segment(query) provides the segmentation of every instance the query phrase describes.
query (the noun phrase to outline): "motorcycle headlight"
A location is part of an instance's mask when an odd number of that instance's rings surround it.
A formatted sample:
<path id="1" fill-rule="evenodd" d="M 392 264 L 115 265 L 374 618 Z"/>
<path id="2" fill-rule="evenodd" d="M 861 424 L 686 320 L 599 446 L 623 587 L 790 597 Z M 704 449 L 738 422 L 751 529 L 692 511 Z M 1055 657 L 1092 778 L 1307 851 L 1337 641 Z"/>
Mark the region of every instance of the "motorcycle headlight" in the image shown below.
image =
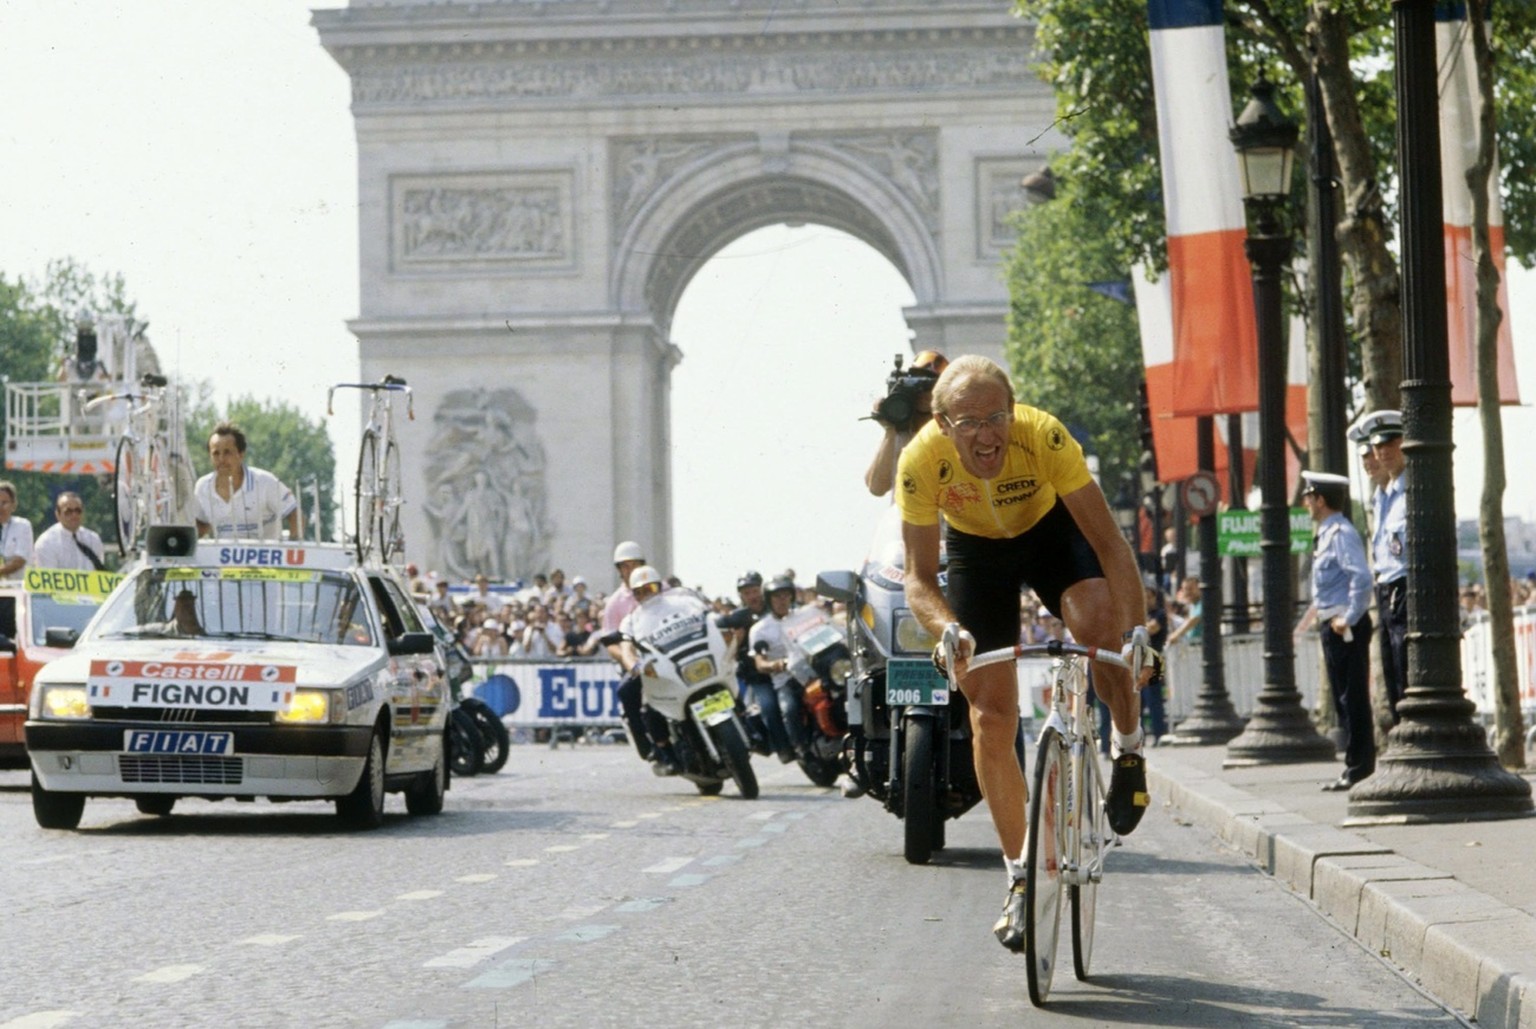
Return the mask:
<path id="1" fill-rule="evenodd" d="M 73 720 L 90 719 L 91 709 L 87 699 L 87 689 L 83 686 L 46 685 L 39 687 L 33 700 L 33 709 L 36 717 L 48 719 Z"/>
<path id="2" fill-rule="evenodd" d="M 849 658 L 840 658 L 833 662 L 829 670 L 828 678 L 839 687 L 845 687 L 851 675 L 854 666 Z"/>
<path id="3" fill-rule="evenodd" d="M 931 652 L 937 642 L 936 638 L 923 627 L 916 617 L 906 610 L 897 616 L 895 631 L 895 649 L 900 652 L 913 652 L 924 653 Z"/>
<path id="4" fill-rule="evenodd" d="M 714 676 L 716 671 L 716 664 L 711 656 L 702 656 L 685 664 L 680 670 L 685 683 L 691 686 L 696 685 Z"/>

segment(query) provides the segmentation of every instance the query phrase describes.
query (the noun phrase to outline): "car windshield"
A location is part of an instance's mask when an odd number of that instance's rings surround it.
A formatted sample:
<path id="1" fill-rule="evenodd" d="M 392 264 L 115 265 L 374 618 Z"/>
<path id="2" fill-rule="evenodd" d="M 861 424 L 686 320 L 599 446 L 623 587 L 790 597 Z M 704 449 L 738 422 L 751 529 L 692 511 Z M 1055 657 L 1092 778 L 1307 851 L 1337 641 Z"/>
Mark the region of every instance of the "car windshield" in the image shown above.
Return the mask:
<path id="1" fill-rule="evenodd" d="M 51 628 L 66 628 L 80 632 L 101 607 L 103 599 L 99 596 L 64 593 L 35 593 L 30 595 L 31 616 L 30 620 L 32 644 L 36 646 L 45 645 L 47 630 Z"/>
<path id="2" fill-rule="evenodd" d="M 375 636 L 354 578 L 341 573 L 311 570 L 230 568 L 218 569 L 172 567 L 144 569 L 109 599 L 92 634 L 103 638 L 180 638 L 276 640 L 319 644 L 375 645 Z"/>

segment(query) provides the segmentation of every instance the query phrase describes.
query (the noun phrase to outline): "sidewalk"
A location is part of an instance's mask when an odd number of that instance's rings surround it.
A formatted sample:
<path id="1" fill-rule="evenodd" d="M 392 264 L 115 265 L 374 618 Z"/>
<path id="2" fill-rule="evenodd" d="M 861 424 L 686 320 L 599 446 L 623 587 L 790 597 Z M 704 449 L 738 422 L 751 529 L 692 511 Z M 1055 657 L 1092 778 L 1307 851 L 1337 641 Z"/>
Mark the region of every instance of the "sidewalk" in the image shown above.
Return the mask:
<path id="1" fill-rule="evenodd" d="M 1489 1029 L 1536 1029 L 1536 817 L 1443 824 L 1344 826 L 1349 794 L 1322 792 L 1319 785 L 1339 775 L 1340 762 L 1285 764 L 1222 770 L 1226 747 L 1166 746 L 1149 751 L 1148 768 L 1154 807 L 1216 833 L 1366 946 L 1382 955 L 1443 1002 Z"/>

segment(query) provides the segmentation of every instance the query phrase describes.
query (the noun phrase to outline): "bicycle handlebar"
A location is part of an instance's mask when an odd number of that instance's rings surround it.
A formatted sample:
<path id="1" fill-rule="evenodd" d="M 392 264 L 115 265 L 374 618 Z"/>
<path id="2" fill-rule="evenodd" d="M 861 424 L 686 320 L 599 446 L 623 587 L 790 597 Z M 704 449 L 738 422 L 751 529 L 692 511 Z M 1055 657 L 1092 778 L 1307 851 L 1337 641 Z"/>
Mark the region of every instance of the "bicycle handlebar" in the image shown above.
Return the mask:
<path id="1" fill-rule="evenodd" d="M 1059 640 L 1052 640 L 1042 644 L 1020 644 L 974 655 L 967 662 L 968 670 L 1032 655 L 1046 655 L 1054 657 L 1080 656 L 1132 671 L 1132 664 L 1118 652 Z"/>
<path id="2" fill-rule="evenodd" d="M 408 419 L 414 421 L 413 393 L 405 380 L 392 375 L 386 375 L 384 379 L 376 383 L 337 383 L 329 388 L 327 394 L 327 415 L 334 415 L 333 398 L 335 391 L 339 389 L 356 389 L 377 394 L 381 392 L 402 392 L 406 394 Z"/>

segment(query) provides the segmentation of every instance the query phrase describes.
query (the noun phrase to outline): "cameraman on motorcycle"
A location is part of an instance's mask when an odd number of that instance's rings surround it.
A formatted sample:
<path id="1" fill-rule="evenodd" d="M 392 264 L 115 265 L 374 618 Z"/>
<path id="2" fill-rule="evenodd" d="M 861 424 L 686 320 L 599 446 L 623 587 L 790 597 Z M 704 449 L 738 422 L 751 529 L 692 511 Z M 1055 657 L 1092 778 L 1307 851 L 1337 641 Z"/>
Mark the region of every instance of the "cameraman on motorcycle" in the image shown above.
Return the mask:
<path id="1" fill-rule="evenodd" d="M 865 476 L 866 487 L 873 496 L 884 496 L 893 488 L 898 458 L 908 441 L 931 420 L 931 393 L 934 384 L 949 362 L 938 351 L 926 350 L 917 355 L 905 372 L 901 368 L 898 354 L 897 366 L 888 379 L 887 395 L 874 404 L 870 417 L 884 426 L 884 434 Z"/>
<path id="2" fill-rule="evenodd" d="M 787 764 L 795 760 L 807 747 L 801 700 L 803 685 L 796 682 L 789 672 L 788 645 L 781 622 L 791 609 L 796 593 L 795 583 L 788 576 L 780 575 L 770 580 L 766 588 L 769 609 L 768 614 L 753 625 L 749 637 L 750 648 L 757 670 L 771 678 L 789 748 L 779 751 L 780 761 Z"/>

